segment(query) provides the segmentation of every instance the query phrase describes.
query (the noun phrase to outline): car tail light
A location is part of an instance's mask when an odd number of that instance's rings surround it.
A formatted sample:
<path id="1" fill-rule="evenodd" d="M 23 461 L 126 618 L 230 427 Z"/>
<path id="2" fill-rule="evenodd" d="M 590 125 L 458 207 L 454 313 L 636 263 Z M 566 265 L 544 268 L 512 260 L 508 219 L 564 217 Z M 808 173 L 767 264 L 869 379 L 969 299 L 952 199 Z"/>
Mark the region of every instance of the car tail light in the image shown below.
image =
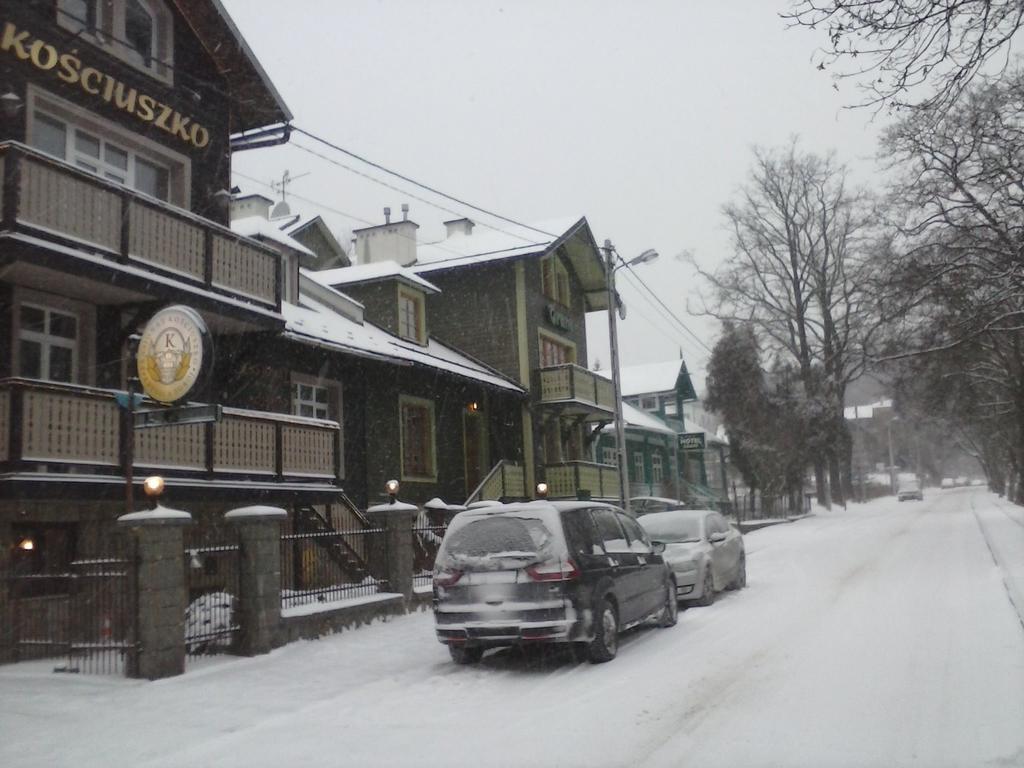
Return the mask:
<path id="1" fill-rule="evenodd" d="M 525 569 L 528 575 L 535 581 L 567 581 L 577 579 L 581 573 L 572 559 L 567 559 L 533 564 Z"/>
<path id="2" fill-rule="evenodd" d="M 433 576 L 433 582 L 434 586 L 443 587 L 450 587 L 456 584 L 460 579 L 463 574 L 461 570 L 452 569 L 440 571 Z"/>

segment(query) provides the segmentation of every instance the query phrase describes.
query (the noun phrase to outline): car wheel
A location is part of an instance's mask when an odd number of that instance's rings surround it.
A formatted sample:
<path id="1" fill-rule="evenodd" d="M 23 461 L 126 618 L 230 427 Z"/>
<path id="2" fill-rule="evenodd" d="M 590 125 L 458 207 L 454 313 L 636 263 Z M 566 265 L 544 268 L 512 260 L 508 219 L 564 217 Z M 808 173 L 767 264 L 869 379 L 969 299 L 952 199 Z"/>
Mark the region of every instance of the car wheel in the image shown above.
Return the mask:
<path id="1" fill-rule="evenodd" d="M 485 649 L 480 647 L 449 644 L 448 647 L 451 658 L 456 664 L 465 665 L 478 663 L 482 658 Z"/>
<path id="2" fill-rule="evenodd" d="M 715 594 L 712 574 L 709 566 L 705 571 L 703 580 L 702 593 L 701 597 L 698 599 L 697 604 L 703 607 L 707 607 L 713 604 L 715 600 Z"/>
<path id="3" fill-rule="evenodd" d="M 676 590 L 675 583 L 671 580 L 666 583 L 667 591 L 666 601 L 661 614 L 658 624 L 659 627 L 666 628 L 672 627 L 676 625 L 678 621 L 678 601 L 676 595 Z"/>
<path id="4" fill-rule="evenodd" d="M 595 634 L 594 638 L 588 645 L 588 660 L 592 663 L 602 663 L 614 659 L 617 653 L 618 645 L 618 621 L 617 612 L 614 605 L 606 596 L 597 601 L 594 612 L 596 619 Z"/>
<path id="5" fill-rule="evenodd" d="M 729 589 L 736 590 L 744 588 L 746 585 L 746 572 L 745 555 L 741 555 L 737 567 L 736 575 L 734 579 L 729 585 Z"/>

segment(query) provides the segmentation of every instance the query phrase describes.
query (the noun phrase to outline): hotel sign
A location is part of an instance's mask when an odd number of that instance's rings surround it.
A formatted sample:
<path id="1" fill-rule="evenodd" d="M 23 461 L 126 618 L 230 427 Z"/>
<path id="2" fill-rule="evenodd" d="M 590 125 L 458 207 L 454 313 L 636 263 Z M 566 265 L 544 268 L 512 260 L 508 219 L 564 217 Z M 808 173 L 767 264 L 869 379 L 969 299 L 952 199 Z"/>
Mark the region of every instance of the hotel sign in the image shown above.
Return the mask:
<path id="1" fill-rule="evenodd" d="M 684 451 L 700 451 L 705 450 L 706 446 L 704 433 L 683 433 L 678 435 L 678 449 Z"/>
<path id="2" fill-rule="evenodd" d="M 561 330 L 571 333 L 574 329 L 574 324 L 571 317 L 566 313 L 550 303 L 545 306 L 545 318 L 549 324 Z"/>
<path id="3" fill-rule="evenodd" d="M 149 123 L 192 146 L 202 148 L 209 144 L 210 136 L 209 130 L 189 116 L 183 115 L 172 107 L 92 66 L 83 64 L 82 60 L 73 53 L 65 52 L 24 30 L 20 30 L 9 20 L 4 25 L 0 40 L 0 51 L 32 64 L 38 70 L 51 73 L 56 78 L 70 85 L 77 85 L 86 93 L 97 98 L 145 123 Z"/>

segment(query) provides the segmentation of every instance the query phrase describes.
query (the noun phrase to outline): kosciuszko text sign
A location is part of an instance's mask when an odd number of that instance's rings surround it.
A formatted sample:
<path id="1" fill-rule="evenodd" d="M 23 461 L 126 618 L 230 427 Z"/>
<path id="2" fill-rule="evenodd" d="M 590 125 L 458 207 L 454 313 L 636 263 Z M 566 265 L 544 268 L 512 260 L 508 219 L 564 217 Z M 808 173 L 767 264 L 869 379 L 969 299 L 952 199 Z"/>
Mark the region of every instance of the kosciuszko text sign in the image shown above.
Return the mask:
<path id="1" fill-rule="evenodd" d="M 688 451 L 693 451 L 704 450 L 706 446 L 704 433 L 683 433 L 678 436 L 678 446 L 679 450 Z"/>
<path id="2" fill-rule="evenodd" d="M 204 362 L 209 366 L 212 349 L 210 338 L 205 324 L 200 315 L 189 307 L 177 305 L 164 308 L 156 313 L 147 324 L 140 340 L 137 356 L 137 370 L 143 389 L 148 396 L 160 403 L 170 404 L 180 401 L 193 389 L 203 370 Z"/>

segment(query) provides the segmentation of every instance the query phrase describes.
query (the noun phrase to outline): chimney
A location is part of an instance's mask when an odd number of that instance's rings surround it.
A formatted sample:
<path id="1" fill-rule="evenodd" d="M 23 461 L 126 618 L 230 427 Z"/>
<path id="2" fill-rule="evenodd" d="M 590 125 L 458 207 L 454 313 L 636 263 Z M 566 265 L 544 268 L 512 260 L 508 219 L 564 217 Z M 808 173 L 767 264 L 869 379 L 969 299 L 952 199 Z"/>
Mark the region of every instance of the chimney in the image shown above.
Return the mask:
<path id="1" fill-rule="evenodd" d="M 443 222 L 446 228 L 446 237 L 450 237 L 455 234 L 471 235 L 475 225 L 473 221 L 467 218 L 461 218 Z"/>
<path id="2" fill-rule="evenodd" d="M 403 204 L 401 209 L 403 216 L 401 221 L 391 222 L 391 207 L 384 207 L 385 224 L 353 230 L 355 258 L 352 263 L 363 264 L 394 261 L 403 266 L 408 266 L 416 261 L 416 233 L 419 226 L 408 218 L 409 208 L 408 204 Z"/>

